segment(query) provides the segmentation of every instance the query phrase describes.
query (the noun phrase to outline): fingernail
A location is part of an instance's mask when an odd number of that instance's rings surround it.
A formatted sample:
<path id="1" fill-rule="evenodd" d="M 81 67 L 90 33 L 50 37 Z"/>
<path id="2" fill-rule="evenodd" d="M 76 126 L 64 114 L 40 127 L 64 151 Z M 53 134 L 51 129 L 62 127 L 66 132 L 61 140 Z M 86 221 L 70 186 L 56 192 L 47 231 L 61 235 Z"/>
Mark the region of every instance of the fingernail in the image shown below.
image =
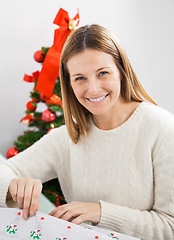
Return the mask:
<path id="1" fill-rule="evenodd" d="M 23 216 L 26 221 L 28 217 L 28 214 L 26 213 L 24 213 Z"/>
<path id="2" fill-rule="evenodd" d="M 34 216 L 34 212 L 32 210 L 30 213 L 30 216 Z"/>

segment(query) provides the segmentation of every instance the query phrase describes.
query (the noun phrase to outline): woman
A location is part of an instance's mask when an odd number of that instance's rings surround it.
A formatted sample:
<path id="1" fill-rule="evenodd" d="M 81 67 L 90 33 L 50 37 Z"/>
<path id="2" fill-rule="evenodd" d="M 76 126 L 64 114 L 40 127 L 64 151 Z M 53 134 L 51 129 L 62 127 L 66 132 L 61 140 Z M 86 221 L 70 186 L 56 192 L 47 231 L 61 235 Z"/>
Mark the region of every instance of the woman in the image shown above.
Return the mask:
<path id="1" fill-rule="evenodd" d="M 0 189 L 0 204 L 4 207 L 6 199 L 11 197 L 18 202 L 19 207 L 24 209 L 24 218 L 34 215 L 35 211 L 39 209 L 39 198 L 42 187 L 42 182 L 58 177 L 63 192 L 67 203 L 53 210 L 50 215 L 78 224 L 87 221 L 100 227 L 109 228 L 118 232 L 134 236 L 143 239 L 174 239 L 174 233 L 174 150 L 173 146 L 174 138 L 174 118 L 172 114 L 157 106 L 144 90 L 137 78 L 124 51 L 116 41 L 108 30 L 98 25 L 91 25 L 82 27 L 73 32 L 65 43 L 62 53 L 60 65 L 60 75 L 66 126 L 53 130 L 39 141 L 25 151 L 19 154 L 0 167 L 1 184 Z"/>

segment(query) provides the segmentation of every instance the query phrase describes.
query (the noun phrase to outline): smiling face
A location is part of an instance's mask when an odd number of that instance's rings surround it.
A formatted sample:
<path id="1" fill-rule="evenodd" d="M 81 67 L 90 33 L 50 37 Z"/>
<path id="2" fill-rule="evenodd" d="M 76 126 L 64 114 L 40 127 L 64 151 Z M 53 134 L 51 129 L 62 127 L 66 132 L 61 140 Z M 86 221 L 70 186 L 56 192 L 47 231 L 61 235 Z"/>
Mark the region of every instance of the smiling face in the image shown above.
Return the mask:
<path id="1" fill-rule="evenodd" d="M 95 116 L 105 116 L 106 113 L 108 116 L 112 116 L 113 111 L 115 111 L 122 104 L 123 100 L 120 93 L 121 83 L 120 74 L 112 56 L 103 52 L 91 49 L 87 49 L 82 52 L 78 53 L 73 56 L 68 60 L 67 65 L 69 72 L 71 85 L 75 95 L 79 102 L 90 112 Z"/>

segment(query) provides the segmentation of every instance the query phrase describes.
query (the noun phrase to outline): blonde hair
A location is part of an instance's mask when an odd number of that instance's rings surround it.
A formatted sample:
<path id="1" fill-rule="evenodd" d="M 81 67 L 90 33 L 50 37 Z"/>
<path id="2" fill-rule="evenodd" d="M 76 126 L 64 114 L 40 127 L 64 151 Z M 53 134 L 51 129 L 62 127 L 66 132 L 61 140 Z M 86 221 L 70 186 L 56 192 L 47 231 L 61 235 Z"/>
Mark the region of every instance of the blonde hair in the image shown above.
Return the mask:
<path id="1" fill-rule="evenodd" d="M 60 76 L 63 104 L 65 121 L 69 135 L 74 143 L 78 142 L 80 135 L 87 134 L 87 126 L 88 120 L 91 115 L 89 111 L 80 104 L 75 96 L 71 86 L 69 72 L 67 67 L 67 63 L 70 58 L 74 55 L 87 49 L 93 49 L 104 52 L 113 56 L 114 61 L 120 72 L 121 78 L 121 94 L 123 98 L 127 103 L 132 101 L 141 102 L 145 100 L 156 104 L 150 97 L 146 92 L 140 83 L 136 75 L 133 70 L 128 58 L 125 52 L 118 43 L 112 35 L 110 31 L 103 27 L 94 23 L 93 25 L 87 25 L 79 28 L 73 32 L 71 34 L 65 43 L 62 51 L 60 63 Z"/>

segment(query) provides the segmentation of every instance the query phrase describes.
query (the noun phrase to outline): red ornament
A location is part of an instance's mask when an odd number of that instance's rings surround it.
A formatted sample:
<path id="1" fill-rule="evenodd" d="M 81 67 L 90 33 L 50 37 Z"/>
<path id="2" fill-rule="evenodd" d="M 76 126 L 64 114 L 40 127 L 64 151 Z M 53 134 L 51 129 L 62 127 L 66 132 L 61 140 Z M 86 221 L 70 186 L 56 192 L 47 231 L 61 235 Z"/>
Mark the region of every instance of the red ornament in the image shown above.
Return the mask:
<path id="1" fill-rule="evenodd" d="M 55 120 L 56 118 L 56 114 L 52 112 L 48 109 L 46 110 L 42 113 L 42 120 L 46 122 L 51 122 Z"/>
<path id="2" fill-rule="evenodd" d="M 26 104 L 27 110 L 31 111 L 35 111 L 36 109 L 36 102 L 32 101 L 30 101 Z"/>
<path id="3" fill-rule="evenodd" d="M 36 62 L 42 63 L 44 59 L 45 54 L 43 54 L 45 53 L 40 50 L 36 51 L 34 54 L 34 58 Z"/>
<path id="4" fill-rule="evenodd" d="M 10 148 L 6 153 L 6 155 L 7 159 L 8 159 L 17 155 L 18 154 L 18 150 L 14 148 Z"/>

